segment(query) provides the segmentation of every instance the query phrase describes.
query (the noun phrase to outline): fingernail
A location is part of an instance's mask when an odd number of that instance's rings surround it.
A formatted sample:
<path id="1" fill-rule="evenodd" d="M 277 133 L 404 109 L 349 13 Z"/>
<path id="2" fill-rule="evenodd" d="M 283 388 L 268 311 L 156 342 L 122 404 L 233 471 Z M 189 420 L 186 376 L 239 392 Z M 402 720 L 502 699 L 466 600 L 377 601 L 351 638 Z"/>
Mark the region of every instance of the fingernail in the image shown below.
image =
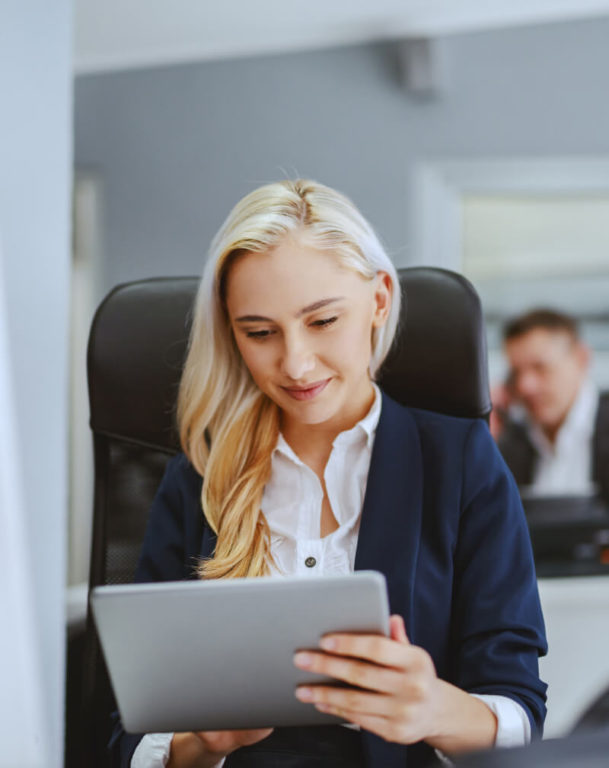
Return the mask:
<path id="1" fill-rule="evenodd" d="M 294 664 L 301 668 L 307 668 L 311 667 L 313 663 L 313 659 L 312 655 L 304 652 L 300 652 L 295 654 L 294 659 Z"/>
<path id="2" fill-rule="evenodd" d="M 337 642 L 335 639 L 327 637 L 329 638 L 322 638 L 320 641 L 320 646 L 325 650 L 334 650 L 337 646 Z"/>
<path id="3" fill-rule="evenodd" d="M 313 698 L 313 692 L 311 688 L 303 687 L 298 687 L 295 692 L 295 696 L 302 701 L 311 701 Z"/>

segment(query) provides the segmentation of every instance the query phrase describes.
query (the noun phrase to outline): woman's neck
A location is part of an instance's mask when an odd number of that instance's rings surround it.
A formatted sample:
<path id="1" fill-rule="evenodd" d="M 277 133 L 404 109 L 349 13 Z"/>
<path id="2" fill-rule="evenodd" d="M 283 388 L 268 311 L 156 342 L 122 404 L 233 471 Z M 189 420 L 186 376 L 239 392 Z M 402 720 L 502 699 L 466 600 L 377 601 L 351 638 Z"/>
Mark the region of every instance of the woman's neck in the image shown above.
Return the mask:
<path id="1" fill-rule="evenodd" d="M 334 441 L 340 433 L 352 428 L 368 414 L 375 400 L 375 392 L 371 382 L 367 395 L 356 408 L 327 421 L 317 424 L 307 424 L 293 420 L 281 420 L 281 431 L 286 441 L 302 461 L 319 475 L 322 476 L 331 452 Z"/>

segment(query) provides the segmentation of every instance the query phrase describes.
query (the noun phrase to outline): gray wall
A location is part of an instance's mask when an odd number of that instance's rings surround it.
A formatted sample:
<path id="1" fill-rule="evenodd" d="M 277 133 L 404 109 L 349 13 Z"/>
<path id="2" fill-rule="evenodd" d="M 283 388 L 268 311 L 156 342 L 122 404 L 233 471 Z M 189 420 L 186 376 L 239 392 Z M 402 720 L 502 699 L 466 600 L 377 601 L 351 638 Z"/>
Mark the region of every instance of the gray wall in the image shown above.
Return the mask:
<path id="1" fill-rule="evenodd" d="M 388 43 L 298 54 L 207 63 L 80 77 L 76 81 L 75 106 L 76 163 L 97 168 L 105 185 L 105 285 L 148 275 L 198 273 L 211 237 L 236 199 L 260 183 L 294 173 L 319 179 L 349 194 L 376 226 L 399 266 L 417 261 L 412 242 L 411 176 L 414 163 L 430 155 L 459 157 L 609 153 L 609 19 L 454 36 L 443 41 L 449 69 L 449 87 L 440 99 L 423 103 L 408 96 L 400 81 L 396 46 Z"/>
<path id="2" fill-rule="evenodd" d="M 0 489 L 0 550 L 10 546 L 12 550 L 1 557 L 0 602 L 4 607 L 7 596 L 26 592 L 31 583 L 34 606 L 20 604 L 14 614 L 0 610 L 2 633 L 0 660 L 0 716 L 1 728 L 0 767 L 57 768 L 62 765 L 65 628 L 64 620 L 65 552 L 67 492 L 67 371 L 72 143 L 71 109 L 72 105 L 72 3 L 68 0 L 12 0 L 0 3 L 0 272 L 0 312 L 7 324 L 0 323 L 1 331 L 6 330 L 9 362 L 0 359 L 3 374 L 11 380 L 0 408 L 0 437 L 4 470 L 9 459 L 14 470 Z M 20 663 L 25 647 L 29 655 L 25 672 Z M 2 504 L 11 497 L 16 503 Z"/>

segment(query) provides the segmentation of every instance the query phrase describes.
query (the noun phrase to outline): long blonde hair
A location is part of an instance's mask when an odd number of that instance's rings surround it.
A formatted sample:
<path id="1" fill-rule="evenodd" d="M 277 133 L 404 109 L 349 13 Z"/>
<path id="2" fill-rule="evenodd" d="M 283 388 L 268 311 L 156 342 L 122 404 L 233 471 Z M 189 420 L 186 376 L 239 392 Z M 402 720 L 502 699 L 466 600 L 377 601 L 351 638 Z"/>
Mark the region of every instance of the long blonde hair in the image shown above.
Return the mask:
<path id="1" fill-rule="evenodd" d="M 271 251 L 290 233 L 301 231 L 306 235 L 307 243 L 332 253 L 342 265 L 371 281 L 381 269 L 389 274 L 393 285 L 391 306 L 386 325 L 372 330 L 371 378 L 375 377 L 392 344 L 400 311 L 400 291 L 396 270 L 371 227 L 350 200 L 334 190 L 310 180 L 287 180 L 260 187 L 246 196 L 234 207 L 212 242 L 196 299 L 188 352 L 179 390 L 178 418 L 182 448 L 197 472 L 203 476 L 202 505 L 206 519 L 218 538 L 213 558 L 200 563 L 199 574 L 206 578 L 258 576 L 267 574 L 272 561 L 268 525 L 261 510 L 263 490 L 270 477 L 272 452 L 276 444 L 279 430 L 279 409 L 255 384 L 239 353 L 231 330 L 225 305 L 225 285 L 230 265 L 238 255 Z"/>

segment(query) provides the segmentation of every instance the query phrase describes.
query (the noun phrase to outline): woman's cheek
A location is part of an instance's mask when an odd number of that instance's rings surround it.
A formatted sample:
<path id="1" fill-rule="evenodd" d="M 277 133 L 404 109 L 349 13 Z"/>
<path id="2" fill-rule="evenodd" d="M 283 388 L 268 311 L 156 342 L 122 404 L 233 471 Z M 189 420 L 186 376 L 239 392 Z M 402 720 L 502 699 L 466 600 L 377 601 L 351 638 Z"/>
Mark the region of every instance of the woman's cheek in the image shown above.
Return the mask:
<path id="1" fill-rule="evenodd" d="M 368 366 L 371 354 L 371 334 L 368 326 L 362 325 L 352 329 L 339 340 L 337 340 L 336 349 L 336 355 L 340 358 L 342 365 L 351 368 L 361 365 Z"/>
<path id="2" fill-rule="evenodd" d="M 246 341 L 238 342 L 238 346 L 241 356 L 253 379 L 259 385 L 261 380 L 268 368 L 268 363 L 266 359 L 268 356 L 259 344 Z"/>

